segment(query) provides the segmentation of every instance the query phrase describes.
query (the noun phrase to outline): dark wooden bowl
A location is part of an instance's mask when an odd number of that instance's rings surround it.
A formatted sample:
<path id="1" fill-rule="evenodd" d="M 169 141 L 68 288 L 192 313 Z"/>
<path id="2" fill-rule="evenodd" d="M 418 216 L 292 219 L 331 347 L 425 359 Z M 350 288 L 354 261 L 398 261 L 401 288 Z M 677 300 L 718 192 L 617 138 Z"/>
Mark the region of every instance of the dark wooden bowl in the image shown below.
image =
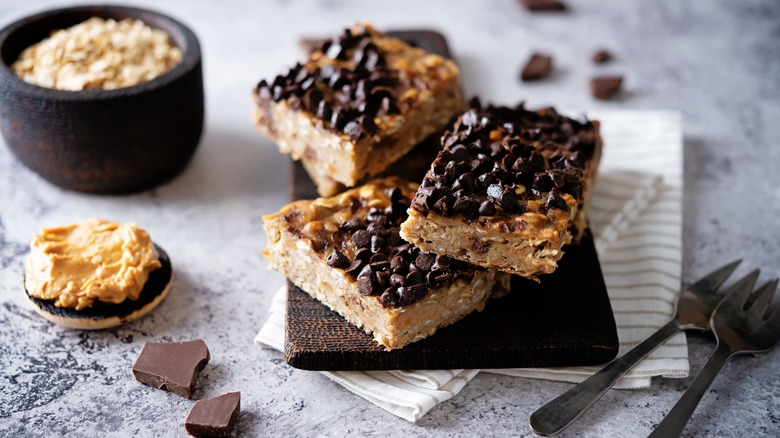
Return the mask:
<path id="1" fill-rule="evenodd" d="M 171 179 L 184 169 L 194 154 L 202 134 L 204 117 L 204 98 L 200 46 L 194 33 L 183 24 L 163 14 L 135 8 L 116 6 L 79 6 L 43 12 L 17 21 L 0 30 L 0 130 L 7 144 L 20 161 L 52 183 L 68 189 L 86 192 L 115 194 L 133 192 L 153 187 Z M 46 38 L 52 30 L 70 27 L 94 16 L 117 19 L 134 18 L 168 33 L 173 43 L 181 49 L 183 58 L 181 63 L 155 79 L 130 87 L 112 90 L 65 91 L 46 88 L 26 83 L 15 75 L 9 67 L 24 49 Z"/>

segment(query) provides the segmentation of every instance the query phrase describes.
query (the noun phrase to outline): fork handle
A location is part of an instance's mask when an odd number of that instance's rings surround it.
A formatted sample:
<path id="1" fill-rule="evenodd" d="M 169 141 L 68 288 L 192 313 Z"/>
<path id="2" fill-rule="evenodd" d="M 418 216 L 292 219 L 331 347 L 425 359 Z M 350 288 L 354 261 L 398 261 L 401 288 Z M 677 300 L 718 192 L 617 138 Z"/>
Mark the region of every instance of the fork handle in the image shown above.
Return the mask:
<path id="1" fill-rule="evenodd" d="M 662 343 L 681 330 L 675 321 L 670 321 L 647 339 L 619 358 L 614 360 L 592 376 L 546 404 L 532 414 L 529 423 L 534 432 L 540 435 L 553 435 L 564 429 L 581 415 L 607 391 L 621 377 Z"/>
<path id="2" fill-rule="evenodd" d="M 732 353 L 731 349 L 720 342 L 712 355 L 689 387 L 680 399 L 662 421 L 648 437 L 678 437 L 684 429 L 703 396 Z"/>

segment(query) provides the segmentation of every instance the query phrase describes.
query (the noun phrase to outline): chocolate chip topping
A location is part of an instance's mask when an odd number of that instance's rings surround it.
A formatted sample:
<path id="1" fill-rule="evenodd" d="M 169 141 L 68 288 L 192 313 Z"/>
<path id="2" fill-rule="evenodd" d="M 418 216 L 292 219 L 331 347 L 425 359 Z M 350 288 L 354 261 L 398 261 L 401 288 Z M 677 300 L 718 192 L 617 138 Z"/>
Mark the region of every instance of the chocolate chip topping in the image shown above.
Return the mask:
<path id="1" fill-rule="evenodd" d="M 373 134 L 378 130 L 374 118 L 382 114 L 399 114 L 397 92 L 400 82 L 397 72 L 390 69 L 381 50 L 373 41 L 372 34 L 366 31 L 354 34 L 347 28 L 339 37 L 323 42 L 318 51 L 332 62 L 320 67 L 297 64 L 284 75 L 279 75 L 270 83 L 262 79 L 255 89 L 255 96 L 262 102 L 271 100 L 275 102 L 286 101 L 291 108 L 308 112 L 321 120 L 324 126 L 349 136 L 355 141 Z"/>
<path id="2" fill-rule="evenodd" d="M 429 290 L 444 286 L 458 279 L 472 274 L 478 268 L 463 262 L 451 259 L 445 256 L 430 254 L 402 240 L 399 233 L 399 226 L 408 216 L 409 200 L 399 188 L 387 189 L 386 195 L 390 200 L 390 204 L 384 208 L 372 207 L 368 209 L 363 220 L 354 218 L 342 223 L 339 228 L 339 243 L 334 243 L 335 249 L 327 258 L 327 262 L 331 267 L 344 269 L 345 273 L 356 280 L 359 292 L 365 296 L 377 296 L 384 307 L 406 306 L 415 302 L 426 296 Z M 354 255 L 352 261 L 340 249 L 350 244 L 354 246 Z"/>
<path id="3" fill-rule="evenodd" d="M 583 172 L 596 147 L 597 135 L 591 122 L 561 116 L 552 108 L 535 111 L 526 110 L 522 104 L 514 108 L 488 106 L 484 109 L 476 98 L 470 104 L 470 109 L 460 116 L 442 138 L 443 149 L 433 163 L 412 203 L 412 208 L 423 213 L 433 211 L 445 216 L 457 216 L 471 219 L 476 217 L 523 213 L 529 201 L 540 201 L 543 210 L 568 208 L 561 194 L 566 193 L 579 200 L 582 194 Z"/>

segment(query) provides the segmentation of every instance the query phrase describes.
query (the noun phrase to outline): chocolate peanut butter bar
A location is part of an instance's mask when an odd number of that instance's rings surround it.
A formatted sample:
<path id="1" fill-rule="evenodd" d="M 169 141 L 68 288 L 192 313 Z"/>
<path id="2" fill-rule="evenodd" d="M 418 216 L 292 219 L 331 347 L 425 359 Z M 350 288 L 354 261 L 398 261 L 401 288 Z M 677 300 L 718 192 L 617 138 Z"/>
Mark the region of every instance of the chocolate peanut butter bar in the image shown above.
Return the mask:
<path id="1" fill-rule="evenodd" d="M 254 92 L 256 104 L 254 118 L 258 130 L 277 142 L 281 152 L 289 154 L 296 160 L 301 160 L 322 196 L 330 196 L 369 177 L 377 175 L 432 133 L 442 130 L 449 119 L 463 110 L 458 67 L 451 61 L 388 36 L 368 25 L 356 25 L 333 40 L 327 41 L 302 64 L 297 64 L 285 74 L 270 81 L 261 80 Z"/>
<path id="2" fill-rule="evenodd" d="M 374 339 L 388 350 L 400 348 L 431 335 L 439 328 L 453 323 L 475 310 L 482 310 L 489 298 L 505 294 L 509 286 L 509 275 L 426 252 L 402 240 L 399 234 L 399 226 L 406 218 L 411 197 L 418 185 L 393 177 L 376 180 L 333 197 L 293 202 L 275 214 L 264 216 L 264 225 L 270 244 L 263 254 L 272 268 L 281 272 L 299 287 L 358 327 L 373 335 Z"/>
<path id="3" fill-rule="evenodd" d="M 586 227 L 586 209 L 590 186 L 595 176 L 602 146 L 598 121 L 578 120 L 563 116 L 551 108 L 534 111 L 525 109 L 522 103 L 514 108 L 490 106 L 484 108 L 475 99 L 442 138 L 442 149 L 426 175 L 412 202 L 408 219 L 401 225 L 401 237 L 422 249 L 484 267 L 496 269 L 534 279 L 539 275 L 554 272 L 563 253 L 562 247 L 580 236 Z"/>

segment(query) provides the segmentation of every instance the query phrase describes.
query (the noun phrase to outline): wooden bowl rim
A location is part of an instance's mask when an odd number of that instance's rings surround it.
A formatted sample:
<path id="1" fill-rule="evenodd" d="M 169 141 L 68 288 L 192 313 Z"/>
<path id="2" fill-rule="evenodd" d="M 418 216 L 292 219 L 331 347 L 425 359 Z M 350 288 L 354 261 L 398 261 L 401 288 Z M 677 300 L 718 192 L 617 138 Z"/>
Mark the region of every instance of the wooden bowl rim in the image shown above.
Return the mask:
<path id="1" fill-rule="evenodd" d="M 162 30 L 168 34 L 172 41 L 182 52 L 182 59 L 180 63 L 154 79 L 127 87 L 107 90 L 62 90 L 44 87 L 29 83 L 18 77 L 0 55 L 0 84 L 4 83 L 28 94 L 49 100 L 66 101 L 97 101 L 142 94 L 159 88 L 178 80 L 194 69 L 201 62 L 201 53 L 198 39 L 192 30 L 184 24 L 168 15 L 149 9 L 117 5 L 80 5 L 46 10 L 16 20 L 0 30 L 0 52 L 11 37 L 24 28 L 45 21 L 64 16 L 88 13 L 95 13 L 91 16 L 119 15 L 137 19 L 142 16 L 147 19 L 141 20 L 151 27 Z M 161 27 L 161 23 L 165 24 L 166 29 Z"/>

